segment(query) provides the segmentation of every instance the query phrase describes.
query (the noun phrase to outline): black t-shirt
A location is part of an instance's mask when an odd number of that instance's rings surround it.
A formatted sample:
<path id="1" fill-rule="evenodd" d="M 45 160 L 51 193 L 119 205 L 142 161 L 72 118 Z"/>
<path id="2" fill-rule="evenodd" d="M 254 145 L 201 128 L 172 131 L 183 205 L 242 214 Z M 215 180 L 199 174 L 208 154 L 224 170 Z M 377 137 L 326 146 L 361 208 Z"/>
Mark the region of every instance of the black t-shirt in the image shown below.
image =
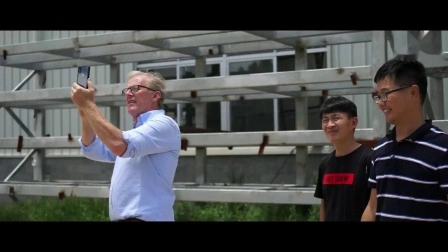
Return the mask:
<path id="1" fill-rule="evenodd" d="M 351 153 L 344 156 L 336 157 L 334 151 L 323 158 L 319 166 L 319 170 L 314 197 L 324 199 L 325 215 L 325 221 L 360 221 L 363 212 L 369 200 L 370 194 L 370 189 L 367 185 L 371 164 L 371 157 L 373 150 L 369 147 L 362 145 Z"/>

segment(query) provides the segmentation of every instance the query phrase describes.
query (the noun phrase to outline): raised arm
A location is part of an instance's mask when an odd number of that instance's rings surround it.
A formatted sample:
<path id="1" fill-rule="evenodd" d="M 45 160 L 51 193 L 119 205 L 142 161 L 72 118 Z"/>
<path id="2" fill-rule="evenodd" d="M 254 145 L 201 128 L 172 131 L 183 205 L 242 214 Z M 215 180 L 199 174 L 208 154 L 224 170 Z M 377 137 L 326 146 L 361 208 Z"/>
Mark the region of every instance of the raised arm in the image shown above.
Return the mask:
<path id="1" fill-rule="evenodd" d="M 84 146 L 89 146 L 94 141 L 95 137 L 95 133 L 93 129 L 89 123 L 87 118 L 84 113 L 80 113 L 81 117 L 82 124 L 81 131 L 81 141 Z"/>
<path id="2" fill-rule="evenodd" d="M 82 108 L 85 115 L 91 127 L 96 135 L 107 148 L 113 154 L 117 156 L 121 156 L 125 152 L 127 148 L 127 144 L 123 137 L 121 130 L 116 127 L 104 117 L 97 107 L 94 103 L 88 103 Z M 90 139 L 88 138 L 92 136 L 90 134 L 85 138 Z"/>

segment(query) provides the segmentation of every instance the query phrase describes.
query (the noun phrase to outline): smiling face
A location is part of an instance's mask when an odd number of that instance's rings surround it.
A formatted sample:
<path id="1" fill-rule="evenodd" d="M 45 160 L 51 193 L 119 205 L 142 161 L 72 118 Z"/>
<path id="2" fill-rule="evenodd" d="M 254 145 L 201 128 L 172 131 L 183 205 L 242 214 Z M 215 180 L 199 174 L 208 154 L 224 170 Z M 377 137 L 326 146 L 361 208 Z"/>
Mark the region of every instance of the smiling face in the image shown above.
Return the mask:
<path id="1" fill-rule="evenodd" d="M 398 90 L 394 92 L 390 92 L 391 91 L 401 88 L 401 86 L 398 86 L 395 82 L 391 77 L 388 76 L 381 80 L 377 82 L 377 94 L 384 93 L 388 92 L 386 101 L 379 100 L 377 103 L 378 108 L 384 113 L 387 122 L 391 124 L 397 125 L 407 117 L 407 113 L 413 110 L 410 105 L 417 103 L 418 105 L 419 101 L 412 101 L 412 92 L 416 93 L 414 92 L 416 87 L 418 93 L 418 87 L 414 86 L 414 87 L 405 88 Z"/>
<path id="2" fill-rule="evenodd" d="M 413 59 L 407 59 L 400 56 L 388 61 L 379 68 L 375 74 L 374 81 L 377 84 L 376 89 L 372 97 L 379 109 L 384 113 L 386 121 L 393 125 L 406 128 L 413 124 L 417 125 L 421 123 L 422 117 L 422 106 L 427 94 L 427 78 L 425 66 L 420 62 Z"/>
<path id="3" fill-rule="evenodd" d="M 326 137 L 330 142 L 334 144 L 339 142 L 344 141 L 353 137 L 354 131 L 358 123 L 358 117 L 350 117 L 347 113 L 341 112 L 333 112 L 331 113 L 324 113 L 322 116 L 322 129 L 324 132 Z"/>

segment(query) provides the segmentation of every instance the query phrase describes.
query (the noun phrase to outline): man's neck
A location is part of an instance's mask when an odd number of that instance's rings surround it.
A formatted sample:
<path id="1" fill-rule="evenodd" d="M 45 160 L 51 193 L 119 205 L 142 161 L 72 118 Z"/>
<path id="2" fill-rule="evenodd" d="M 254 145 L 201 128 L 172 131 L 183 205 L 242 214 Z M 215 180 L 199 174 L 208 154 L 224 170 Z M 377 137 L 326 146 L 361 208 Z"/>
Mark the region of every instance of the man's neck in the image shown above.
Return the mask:
<path id="1" fill-rule="evenodd" d="M 344 141 L 332 143 L 335 150 L 335 156 L 339 157 L 340 156 L 344 156 L 352 152 L 358 148 L 361 144 L 357 142 L 354 138 L 349 139 Z"/>
<path id="2" fill-rule="evenodd" d="M 410 135 L 425 123 L 424 119 L 420 117 L 421 118 L 409 118 L 404 122 L 399 122 L 401 123 L 395 125 L 396 141 L 400 141 L 404 139 Z"/>

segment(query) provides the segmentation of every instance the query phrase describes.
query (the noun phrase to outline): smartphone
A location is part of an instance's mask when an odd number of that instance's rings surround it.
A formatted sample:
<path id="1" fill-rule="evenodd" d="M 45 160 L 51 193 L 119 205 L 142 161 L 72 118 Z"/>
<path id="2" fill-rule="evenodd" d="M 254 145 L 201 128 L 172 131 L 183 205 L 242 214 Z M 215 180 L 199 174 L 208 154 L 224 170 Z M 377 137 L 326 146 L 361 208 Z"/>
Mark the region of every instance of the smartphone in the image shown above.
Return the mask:
<path id="1" fill-rule="evenodd" d="M 87 83 L 88 79 L 90 76 L 90 66 L 80 66 L 82 67 L 78 67 L 77 78 L 77 84 L 85 88 L 87 88 Z"/>

